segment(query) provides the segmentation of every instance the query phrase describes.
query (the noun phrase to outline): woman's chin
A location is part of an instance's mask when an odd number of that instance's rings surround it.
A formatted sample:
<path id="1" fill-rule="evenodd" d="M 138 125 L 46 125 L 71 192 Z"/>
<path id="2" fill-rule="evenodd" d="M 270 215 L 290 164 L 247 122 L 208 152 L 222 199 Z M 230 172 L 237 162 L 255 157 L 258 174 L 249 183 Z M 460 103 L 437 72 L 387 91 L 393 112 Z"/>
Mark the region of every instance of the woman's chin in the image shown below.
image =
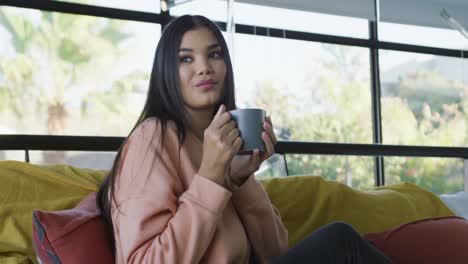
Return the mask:
<path id="1" fill-rule="evenodd" d="M 209 102 L 211 103 L 202 103 L 194 105 L 187 105 L 190 109 L 198 111 L 212 111 L 215 107 L 219 105 L 219 103 L 213 103 Z"/>

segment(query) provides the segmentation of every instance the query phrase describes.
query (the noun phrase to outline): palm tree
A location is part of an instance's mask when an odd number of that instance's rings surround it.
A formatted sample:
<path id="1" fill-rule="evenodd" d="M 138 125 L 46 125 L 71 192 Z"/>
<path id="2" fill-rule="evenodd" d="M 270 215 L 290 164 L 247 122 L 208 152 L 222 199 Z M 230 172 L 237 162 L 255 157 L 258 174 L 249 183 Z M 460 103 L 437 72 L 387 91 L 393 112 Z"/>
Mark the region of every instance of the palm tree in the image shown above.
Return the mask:
<path id="1" fill-rule="evenodd" d="M 66 105 L 71 102 L 86 105 L 89 100 L 106 106 L 110 94 L 114 94 L 112 100 L 123 100 L 129 90 L 112 86 L 113 92 L 105 91 L 108 81 L 106 74 L 115 62 L 114 58 L 123 51 L 118 45 L 131 36 L 121 32 L 122 21 L 72 15 L 67 14 L 33 11 L 36 16 L 16 14 L 8 9 L 2 9 L 0 13 L 0 25 L 10 34 L 15 56 L 1 60 L 0 69 L 0 111 L 6 107 L 12 111 L 18 119 L 22 119 L 26 116 L 37 116 L 37 112 L 45 112 L 47 117 L 45 123 L 47 134 L 54 135 L 64 134 L 68 115 Z M 64 161 L 64 153 L 54 154 L 50 152 L 45 152 L 44 160 L 48 163 L 60 163 Z M 136 78 L 130 74 L 128 78 Z"/>

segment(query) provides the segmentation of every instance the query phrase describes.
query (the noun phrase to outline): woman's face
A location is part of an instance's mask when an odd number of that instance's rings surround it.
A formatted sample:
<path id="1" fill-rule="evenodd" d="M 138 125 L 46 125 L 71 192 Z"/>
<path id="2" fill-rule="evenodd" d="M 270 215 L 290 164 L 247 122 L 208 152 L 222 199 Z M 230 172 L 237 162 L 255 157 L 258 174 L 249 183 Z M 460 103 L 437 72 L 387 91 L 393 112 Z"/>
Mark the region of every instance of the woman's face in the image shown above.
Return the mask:
<path id="1" fill-rule="evenodd" d="M 204 27 L 200 27 L 186 32 L 182 38 L 178 53 L 179 69 L 179 81 L 183 100 L 186 106 L 193 110 L 212 110 L 218 104 L 223 92 L 226 73 L 226 66 L 223 57 L 223 52 L 214 34 L 208 29 Z"/>

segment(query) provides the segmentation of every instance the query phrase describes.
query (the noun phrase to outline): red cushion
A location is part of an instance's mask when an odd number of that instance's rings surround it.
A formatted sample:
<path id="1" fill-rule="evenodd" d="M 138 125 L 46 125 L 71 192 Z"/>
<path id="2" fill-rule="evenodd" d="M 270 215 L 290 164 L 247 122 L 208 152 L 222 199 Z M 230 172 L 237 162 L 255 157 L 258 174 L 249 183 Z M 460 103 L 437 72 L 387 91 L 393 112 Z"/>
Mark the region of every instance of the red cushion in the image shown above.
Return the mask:
<path id="1" fill-rule="evenodd" d="M 105 232 L 105 228 L 95 204 L 96 193 L 91 193 L 74 208 L 72 209 L 60 211 L 43 211 L 37 210 L 33 212 L 33 242 L 36 253 L 41 262 L 45 264 L 50 263 L 64 263 L 68 264 L 79 263 L 114 263 L 114 258 Z"/>
<path id="2" fill-rule="evenodd" d="M 395 228 L 379 233 L 370 233 L 363 236 L 393 261 L 392 262 L 397 264 L 404 263 L 423 263 L 427 264 L 436 263 L 449 263 L 453 264 L 462 263 L 468 263 L 468 222 L 462 218 L 458 217 L 441 217 L 421 220 L 405 224 Z"/>

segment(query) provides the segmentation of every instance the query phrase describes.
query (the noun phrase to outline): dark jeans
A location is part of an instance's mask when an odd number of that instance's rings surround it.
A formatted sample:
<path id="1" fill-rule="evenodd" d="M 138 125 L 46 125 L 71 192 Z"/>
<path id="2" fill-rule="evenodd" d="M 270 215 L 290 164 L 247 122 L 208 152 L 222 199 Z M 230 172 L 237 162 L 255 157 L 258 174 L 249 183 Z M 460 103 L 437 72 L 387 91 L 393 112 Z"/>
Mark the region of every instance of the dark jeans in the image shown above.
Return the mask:
<path id="1" fill-rule="evenodd" d="M 309 235 L 305 239 L 301 241 L 283 255 L 273 261 L 276 264 L 325 263 L 343 263 L 370 264 L 391 263 L 388 258 L 370 244 L 364 239 L 349 225 L 342 222 L 335 222 L 322 227 Z"/>

